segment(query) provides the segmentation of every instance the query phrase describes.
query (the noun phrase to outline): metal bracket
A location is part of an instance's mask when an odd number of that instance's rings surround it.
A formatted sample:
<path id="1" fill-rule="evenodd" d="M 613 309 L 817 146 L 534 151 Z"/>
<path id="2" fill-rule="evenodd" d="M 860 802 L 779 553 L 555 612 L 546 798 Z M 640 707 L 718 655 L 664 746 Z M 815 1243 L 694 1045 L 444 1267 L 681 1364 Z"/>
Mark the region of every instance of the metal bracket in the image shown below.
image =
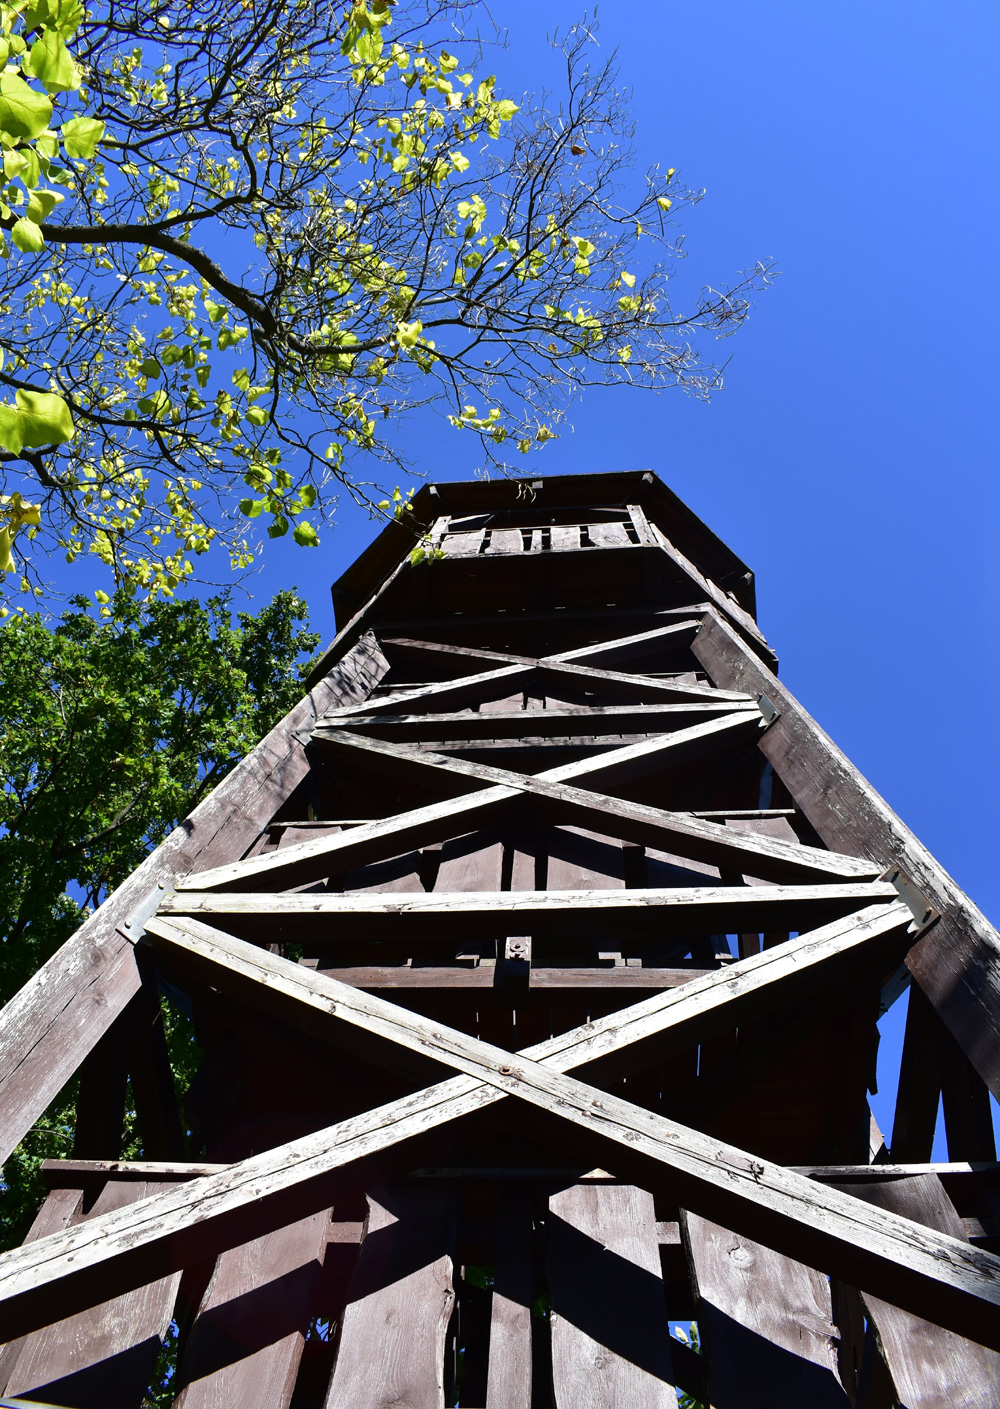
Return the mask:
<path id="1" fill-rule="evenodd" d="M 902 900 L 913 914 L 913 922 L 909 931 L 914 938 L 921 936 L 940 918 L 940 914 L 902 870 L 897 866 L 891 866 L 879 879 L 893 885 Z"/>
<path id="2" fill-rule="evenodd" d="M 770 727 L 780 716 L 780 712 L 769 698 L 765 694 L 761 693 L 756 696 L 756 702 L 759 710 L 762 716 L 765 727 Z"/>
<path id="3" fill-rule="evenodd" d="M 136 944 L 143 938 L 146 923 L 156 912 L 165 897 L 168 888 L 165 882 L 158 882 L 122 923 L 120 930 L 131 943 Z"/>

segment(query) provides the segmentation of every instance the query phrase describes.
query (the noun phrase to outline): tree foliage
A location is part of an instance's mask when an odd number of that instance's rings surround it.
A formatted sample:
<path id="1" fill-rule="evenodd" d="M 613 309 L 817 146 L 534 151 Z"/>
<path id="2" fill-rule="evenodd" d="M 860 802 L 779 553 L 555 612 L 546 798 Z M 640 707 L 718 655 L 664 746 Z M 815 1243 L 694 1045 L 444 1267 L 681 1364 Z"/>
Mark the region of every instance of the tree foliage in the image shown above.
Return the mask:
<path id="1" fill-rule="evenodd" d="M 152 602 L 143 613 L 125 592 L 111 600 L 108 617 L 94 616 L 80 598 L 52 630 L 38 614 L 14 613 L 0 629 L 0 1004 L 8 1000 L 97 906 L 302 695 L 302 653 L 314 650 L 319 637 L 302 627 L 306 608 L 293 592 L 283 592 L 256 614 L 241 612 L 234 624 L 226 600 Z M 38 1172 L 42 1159 L 71 1152 L 75 1090 L 72 1082 L 5 1165 L 1 1245 L 19 1242 L 39 1203 Z M 190 1035 L 172 1028 L 173 1057 L 183 1069 Z"/>
<path id="2" fill-rule="evenodd" d="M 10 399 L 0 410 L 4 498 L 0 503 L 0 573 L 18 574 L 14 561 L 45 541 L 71 558 L 91 552 L 147 597 L 171 592 L 216 540 L 238 570 L 251 560 L 257 528 L 311 545 L 340 485 L 379 502 L 380 464 L 397 461 L 400 417 L 435 402 L 457 428 L 480 438 L 485 465 L 501 469 L 550 440 L 571 394 L 590 384 L 676 385 L 706 395 L 718 378 L 691 346 L 696 329 L 724 334 L 740 326 L 764 269 L 676 310 L 667 295 L 672 258 L 681 252 L 667 213 L 699 198 L 667 170 L 631 178 L 629 106 L 609 66 L 589 67 L 590 32 L 579 28 L 565 43 L 565 93 L 557 105 L 514 101 L 486 70 L 482 47 L 470 41 L 478 12 L 448 0 L 319 0 L 100 0 L 85 14 L 77 0 L 17 0 L 0 6 L 9 66 L 0 80 L 0 132 L 6 179 L 0 222 L 10 237 L 0 275 L 0 377 Z"/>

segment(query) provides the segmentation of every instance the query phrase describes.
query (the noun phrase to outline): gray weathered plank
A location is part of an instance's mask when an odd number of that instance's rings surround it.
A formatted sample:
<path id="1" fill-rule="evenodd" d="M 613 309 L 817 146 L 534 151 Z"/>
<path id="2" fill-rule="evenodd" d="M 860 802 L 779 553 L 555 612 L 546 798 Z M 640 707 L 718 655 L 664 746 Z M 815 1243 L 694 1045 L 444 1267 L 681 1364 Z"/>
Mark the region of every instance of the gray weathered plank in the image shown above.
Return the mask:
<path id="1" fill-rule="evenodd" d="M 534 1276 L 532 1246 L 532 1200 L 529 1192 L 515 1191 L 501 1195 L 497 1215 L 497 1229 L 491 1311 L 486 1409 L 532 1409 L 532 1305 L 534 1297 Z"/>
<path id="2" fill-rule="evenodd" d="M 462 878 L 457 869 L 467 856 L 444 857 L 435 891 L 394 895 L 372 894 L 168 891 L 158 911 L 161 916 L 188 915 L 211 921 L 213 916 L 293 921 L 311 941 L 335 947 L 344 925 L 352 937 L 407 934 L 462 938 L 470 931 L 506 935 L 513 917 L 534 935 L 572 933 L 584 937 L 613 931 L 633 939 L 701 931 L 729 933 L 741 928 L 774 929 L 802 932 L 877 901 L 895 901 L 897 892 L 887 881 L 823 885 L 691 886 L 656 889 L 562 889 L 562 883 L 573 879 L 565 864 L 549 861 L 551 890 L 494 891 L 453 889 Z M 473 880 L 479 880 L 488 859 L 475 850 Z"/>
<path id="3" fill-rule="evenodd" d="M 549 1201 L 546 1264 L 551 1301 L 552 1375 L 556 1409 L 575 1409 L 584 1404 L 597 1409 L 673 1409 L 677 1405 L 670 1348 L 671 1342 L 661 1270 L 653 1195 L 635 1186 L 582 1182 L 554 1194 Z"/>
<path id="4" fill-rule="evenodd" d="M 316 1301 L 330 1224 L 330 1210 L 325 1210 L 225 1251 L 219 1256 L 189 1334 L 178 1370 L 176 1384 L 182 1387 L 173 1409 L 287 1409 Z"/>
<path id="5" fill-rule="evenodd" d="M 324 1409 L 442 1409 L 445 1336 L 455 1303 L 452 1259 L 458 1206 L 453 1193 L 421 1189 L 395 1188 L 378 1190 L 368 1196 L 368 1218 L 342 1321 L 337 1359 Z"/>
<path id="6" fill-rule="evenodd" d="M 1000 1402 L 1000 1354 L 866 1293 L 864 1299 L 869 1313 L 877 1326 L 885 1358 L 901 1402 L 908 1409 L 995 1409 Z M 935 1228 L 959 1240 L 964 1237 L 962 1224 L 937 1175 L 927 1174 L 913 1177 L 865 1182 L 854 1180 L 843 1187 L 877 1207 Z"/>
<path id="7" fill-rule="evenodd" d="M 697 1215 L 682 1211 L 681 1226 L 697 1301 L 697 1317 L 703 1352 L 709 1357 L 708 1388 L 713 1406 L 739 1405 L 749 1409 L 849 1409 L 849 1401 L 839 1377 L 837 1361 L 838 1330 L 833 1322 L 830 1283 L 825 1275 Z"/>
<path id="8" fill-rule="evenodd" d="M 90 1307 L 27 1336 L 20 1345 L 12 1368 L 8 1368 L 6 1394 L 16 1397 L 31 1397 L 81 1409 L 101 1409 L 112 1403 L 119 1409 L 140 1409 L 156 1357 L 171 1320 L 180 1278 L 179 1272 L 135 1288 L 107 1302 Z M 151 1187 L 143 1182 L 110 1179 L 87 1217 L 95 1219 L 144 1199 Z M 68 1196 L 76 1191 L 65 1190 L 57 1192 Z M 46 1235 L 58 1239 L 59 1232 Z"/>

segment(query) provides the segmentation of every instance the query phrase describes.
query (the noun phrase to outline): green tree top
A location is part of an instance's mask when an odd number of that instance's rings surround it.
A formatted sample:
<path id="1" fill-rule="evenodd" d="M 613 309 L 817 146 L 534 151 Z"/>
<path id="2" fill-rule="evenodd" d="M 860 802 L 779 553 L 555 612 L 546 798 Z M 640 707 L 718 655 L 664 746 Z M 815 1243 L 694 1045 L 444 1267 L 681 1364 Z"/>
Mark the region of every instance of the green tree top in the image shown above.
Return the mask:
<path id="1" fill-rule="evenodd" d="M 480 438 L 487 465 L 502 468 L 552 438 L 570 394 L 590 384 L 677 385 L 704 396 L 717 381 L 691 346 L 695 329 L 727 333 L 743 322 L 761 267 L 724 293 L 708 289 L 691 309 L 674 310 L 666 293 L 670 259 L 680 251 L 667 212 L 699 198 L 667 172 L 652 171 L 625 190 L 631 132 L 626 102 L 609 67 L 588 67 L 589 33 L 579 29 L 565 43 L 566 93 L 559 108 L 517 104 L 483 71 L 481 49 L 462 37 L 470 8 L 438 0 L 328 4 L 304 0 L 101 0 L 86 14 L 76 0 L 0 3 L 7 67 L 0 77 L 0 134 L 5 170 L 0 227 L 9 233 L 0 270 L 1 440 L 0 569 L 9 584 L 38 547 L 95 555 L 148 597 L 171 592 L 216 540 L 239 569 L 252 560 L 251 527 L 313 545 L 338 487 L 378 502 L 381 467 L 398 461 L 395 432 L 406 410 L 437 402 L 455 427 Z"/>

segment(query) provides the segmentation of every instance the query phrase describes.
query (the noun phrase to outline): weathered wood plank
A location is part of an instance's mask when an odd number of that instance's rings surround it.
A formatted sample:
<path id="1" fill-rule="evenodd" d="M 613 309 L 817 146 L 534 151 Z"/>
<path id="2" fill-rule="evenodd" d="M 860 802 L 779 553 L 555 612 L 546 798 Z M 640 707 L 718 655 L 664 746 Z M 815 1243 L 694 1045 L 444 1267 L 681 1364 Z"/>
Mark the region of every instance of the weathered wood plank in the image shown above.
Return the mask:
<path id="1" fill-rule="evenodd" d="M 895 902 L 898 894 L 888 882 L 866 882 L 820 885 L 696 886 L 655 889 L 562 889 L 558 883 L 568 878 L 560 869 L 550 878 L 551 890 L 453 890 L 457 876 L 449 869 L 465 858 L 443 859 L 438 879 L 441 889 L 396 895 L 368 894 L 179 891 L 166 893 L 158 911 L 161 916 L 260 918 L 274 934 L 274 921 L 292 921 L 297 933 L 325 946 L 335 946 L 345 929 L 353 937 L 387 937 L 405 932 L 407 936 L 462 939 L 471 930 L 492 936 L 508 933 L 514 919 L 528 933 L 548 936 L 569 933 L 589 937 L 615 931 L 628 938 L 655 937 L 696 932 L 729 933 L 742 929 L 806 931 L 877 901 Z M 478 880 L 483 859 L 475 852 L 477 871 L 470 879 Z"/>
<path id="2" fill-rule="evenodd" d="M 498 1209 L 490 1329 L 486 1409 L 532 1409 L 532 1305 L 534 1297 L 534 1274 L 532 1244 L 532 1200 L 529 1193 L 516 1190 L 501 1196 Z"/>
<path id="3" fill-rule="evenodd" d="M 27 1336 L 20 1344 L 12 1367 L 7 1368 L 6 1394 L 42 1400 L 74 1409 L 105 1409 L 110 1403 L 121 1409 L 138 1409 L 143 1401 L 154 1362 L 171 1319 L 181 1274 L 174 1273 L 69 1317 Z M 109 1180 L 87 1217 L 96 1219 L 143 1199 L 150 1190 L 144 1182 Z"/>
<path id="4" fill-rule="evenodd" d="M 532 737 L 600 737 L 607 734 L 634 734 L 658 732 L 681 724 L 747 710 L 760 718 L 755 703 L 695 700 L 689 702 L 616 706 L 550 706 L 533 710 L 529 721 L 517 712 L 394 714 L 355 714 L 344 720 L 318 721 L 313 737 L 321 739 L 331 727 L 337 732 L 344 727 L 395 742 L 426 741 L 445 738 L 452 740 L 516 740 L 528 734 Z"/>
<path id="5" fill-rule="evenodd" d="M 330 1210 L 323 1211 L 221 1253 L 189 1333 L 175 1383 L 182 1388 L 173 1409 L 287 1409 L 315 1305 L 330 1224 Z"/>
<path id="6" fill-rule="evenodd" d="M 369 1194 L 365 1232 L 343 1315 L 336 1365 L 324 1409 L 442 1409 L 444 1389 L 443 1381 L 445 1336 L 456 1301 L 451 1271 L 458 1203 L 449 1191 L 391 1188 Z"/>
<path id="7" fill-rule="evenodd" d="M 549 1201 L 546 1264 L 550 1292 L 553 1389 L 556 1409 L 574 1409 L 585 1404 L 595 1409 L 675 1409 L 677 1402 L 670 1348 L 671 1340 L 662 1280 L 653 1195 L 633 1186 L 583 1182 L 554 1194 Z"/>
<path id="8" fill-rule="evenodd" d="M 1000 1402 L 1000 1354 L 866 1293 L 863 1300 L 876 1324 L 885 1357 L 901 1402 L 908 1409 L 994 1409 Z M 844 1187 L 875 1206 L 944 1232 L 959 1241 L 964 1235 L 961 1223 L 936 1174 L 869 1182 L 853 1181 Z"/>
<path id="9" fill-rule="evenodd" d="M 697 1301 L 697 1317 L 703 1352 L 708 1356 L 708 1390 L 712 1405 L 740 1405 L 750 1409 L 849 1409 L 849 1401 L 838 1374 L 837 1355 L 838 1330 L 833 1321 L 830 1281 L 825 1275 L 692 1213 L 682 1211 L 681 1226 Z"/>
<path id="10" fill-rule="evenodd" d="M 781 715 L 760 738 L 760 748 L 824 842 L 832 848 L 866 856 L 882 869 L 898 864 L 942 917 L 907 958 L 908 967 L 995 1096 L 1000 1094 L 1000 934 L 798 702 L 716 614 L 709 613 L 691 649 L 716 683 L 769 696 Z"/>
<path id="11" fill-rule="evenodd" d="M 241 856 L 307 772 L 307 758 L 296 732 L 312 725 L 337 700 L 363 699 L 389 666 L 371 636 L 349 652 L 153 853 L 126 880 L 0 1012 L 0 1159 L 6 1158 L 136 992 L 141 984 L 132 947 L 117 929 L 155 886 L 201 867 L 210 868 Z"/>

